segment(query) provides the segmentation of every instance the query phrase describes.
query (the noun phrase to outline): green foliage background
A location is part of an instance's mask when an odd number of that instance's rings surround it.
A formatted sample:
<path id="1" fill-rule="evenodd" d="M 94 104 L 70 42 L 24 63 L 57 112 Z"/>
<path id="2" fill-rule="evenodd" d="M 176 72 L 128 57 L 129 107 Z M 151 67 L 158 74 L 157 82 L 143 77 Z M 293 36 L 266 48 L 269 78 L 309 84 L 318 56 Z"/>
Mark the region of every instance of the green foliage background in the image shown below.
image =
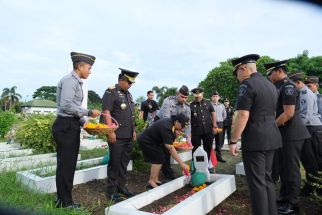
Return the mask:
<path id="1" fill-rule="evenodd" d="M 14 113 L 10 111 L 5 111 L 5 112 L 0 110 L 0 137 L 2 138 L 9 132 L 16 120 L 16 117 Z"/>
<path id="2" fill-rule="evenodd" d="M 52 134 L 52 126 L 55 119 L 55 115 L 32 115 L 25 118 L 17 129 L 16 134 L 16 139 L 23 147 L 30 148 L 34 149 L 36 152 L 45 153 L 51 152 L 55 152 L 55 146 Z"/>

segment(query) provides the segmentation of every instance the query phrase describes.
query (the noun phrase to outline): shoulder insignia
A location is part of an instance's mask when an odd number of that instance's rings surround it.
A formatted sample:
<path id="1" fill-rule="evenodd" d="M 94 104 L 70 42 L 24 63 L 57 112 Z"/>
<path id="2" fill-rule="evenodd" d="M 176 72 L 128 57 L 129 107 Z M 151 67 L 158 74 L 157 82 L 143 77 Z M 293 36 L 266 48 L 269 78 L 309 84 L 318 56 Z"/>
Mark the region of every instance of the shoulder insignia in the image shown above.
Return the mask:
<path id="1" fill-rule="evenodd" d="M 303 94 L 307 94 L 307 90 L 304 90 L 300 92 Z"/>
<path id="2" fill-rule="evenodd" d="M 246 92 L 248 87 L 246 84 L 241 84 L 239 88 L 239 94 L 238 92 L 239 96 L 243 96 Z"/>
<path id="3" fill-rule="evenodd" d="M 295 89 L 293 85 L 289 84 L 290 85 L 286 85 L 285 88 L 285 95 L 293 95 L 295 93 Z"/>
<path id="4" fill-rule="evenodd" d="M 169 96 L 168 99 L 170 100 L 171 99 L 175 99 L 177 97 L 175 96 Z"/>
<path id="5" fill-rule="evenodd" d="M 114 90 L 115 88 L 115 86 L 110 86 L 106 89 L 110 90 Z"/>

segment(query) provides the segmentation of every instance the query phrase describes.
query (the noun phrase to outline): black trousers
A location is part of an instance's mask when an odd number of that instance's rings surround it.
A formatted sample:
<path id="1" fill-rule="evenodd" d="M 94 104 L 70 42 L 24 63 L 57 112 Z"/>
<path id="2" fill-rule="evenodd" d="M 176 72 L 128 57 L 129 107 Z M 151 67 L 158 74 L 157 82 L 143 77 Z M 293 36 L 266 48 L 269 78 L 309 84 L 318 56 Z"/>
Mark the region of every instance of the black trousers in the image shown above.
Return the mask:
<path id="1" fill-rule="evenodd" d="M 132 138 L 128 138 L 130 139 L 117 139 L 115 143 L 111 145 L 109 142 L 110 158 L 107 170 L 107 193 L 112 194 L 117 193 L 119 188 L 120 189 L 124 188 L 126 183 L 127 167 L 131 158 L 131 156 L 133 149 L 133 145 Z"/>
<path id="2" fill-rule="evenodd" d="M 203 148 L 206 152 L 208 157 L 208 161 L 210 158 L 210 153 L 212 149 L 212 147 L 214 136 L 212 133 L 208 133 L 206 134 L 196 135 L 192 135 L 191 140 L 192 144 L 194 147 L 192 151 L 192 155 L 196 149 L 201 145 L 201 139 L 203 142 Z"/>
<path id="3" fill-rule="evenodd" d="M 223 139 L 225 136 L 226 133 L 227 135 L 227 139 L 229 144 L 231 137 L 231 125 L 226 125 L 228 126 L 224 126 L 223 129 Z"/>
<path id="4" fill-rule="evenodd" d="M 242 155 L 246 176 L 247 183 L 249 188 L 251 205 L 252 210 L 252 214 L 257 215 L 272 215 L 277 214 L 275 187 L 273 181 L 271 177 L 272 165 L 274 155 L 274 151 L 273 150 L 269 151 L 243 151 Z"/>
<path id="5" fill-rule="evenodd" d="M 215 141 L 216 147 L 215 149 L 217 158 L 221 158 L 222 152 L 221 154 L 221 149 L 224 144 L 224 133 L 222 130 L 222 132 L 215 134 Z M 223 122 L 217 122 L 217 124 L 218 128 L 222 128 L 223 130 Z"/>
<path id="6" fill-rule="evenodd" d="M 80 143 L 80 122 L 79 118 L 67 117 L 62 117 L 58 116 L 55 121 L 52 128 L 53 137 L 56 143 L 57 159 L 56 179 L 57 195 L 58 199 L 62 200 L 64 206 L 68 205 L 73 203 L 72 194 L 73 183 L 79 149 Z"/>
<path id="7" fill-rule="evenodd" d="M 316 133 L 318 132 L 322 132 L 322 126 L 307 126 L 307 128 L 310 133 L 312 137 L 305 140 L 305 142 L 302 149 L 301 157 L 301 161 L 306 172 L 306 179 L 308 183 L 306 185 L 308 190 L 310 186 L 310 188 L 313 189 L 310 184 L 315 183 L 317 183 L 316 178 L 315 180 L 313 176 L 318 177 L 319 165 L 319 145 L 321 144 L 318 138 L 316 138 Z"/>
<path id="8" fill-rule="evenodd" d="M 283 141 L 282 155 L 280 159 L 283 162 L 280 164 L 282 168 L 280 172 L 281 183 L 280 194 L 279 198 L 281 201 L 288 202 L 295 205 L 299 202 L 299 198 L 301 186 L 300 162 L 301 153 L 304 142 L 304 140 L 294 140 L 292 141 Z"/>

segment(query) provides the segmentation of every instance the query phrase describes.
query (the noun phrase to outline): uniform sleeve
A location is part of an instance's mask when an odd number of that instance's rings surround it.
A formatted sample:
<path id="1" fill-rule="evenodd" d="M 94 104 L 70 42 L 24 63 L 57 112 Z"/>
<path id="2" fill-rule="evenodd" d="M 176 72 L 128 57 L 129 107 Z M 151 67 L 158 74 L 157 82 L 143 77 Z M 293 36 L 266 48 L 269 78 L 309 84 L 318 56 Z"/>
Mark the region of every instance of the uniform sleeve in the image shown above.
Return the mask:
<path id="1" fill-rule="evenodd" d="M 224 105 L 222 105 L 223 112 L 222 110 L 223 114 L 223 120 L 225 120 L 227 116 L 226 109 Z"/>
<path id="2" fill-rule="evenodd" d="M 106 111 L 105 110 L 112 112 L 110 111 L 113 111 L 113 105 L 115 98 L 114 94 L 111 90 L 107 89 L 109 90 L 106 90 L 103 96 L 102 101 L 102 111 Z"/>
<path id="3" fill-rule="evenodd" d="M 190 137 L 191 131 L 191 111 L 190 107 L 188 107 L 186 112 L 186 116 L 189 118 L 189 122 L 188 126 L 184 129 L 184 131 L 186 135 L 186 137 Z"/>
<path id="4" fill-rule="evenodd" d="M 60 104 L 61 108 L 65 113 L 79 117 L 87 116 L 88 114 L 88 110 L 83 108 L 82 107 L 75 104 L 74 102 L 77 89 L 79 83 L 76 82 L 71 79 L 66 79 L 62 82 L 61 83 L 61 91 Z"/>
<path id="5" fill-rule="evenodd" d="M 209 102 L 208 105 L 208 109 L 210 113 L 215 112 L 215 110 L 212 104 Z"/>
<path id="6" fill-rule="evenodd" d="M 171 118 L 170 107 L 170 100 L 167 98 L 164 100 L 159 112 L 159 118 Z"/>
<path id="7" fill-rule="evenodd" d="M 253 93 L 251 87 L 247 84 L 241 84 L 238 91 L 238 95 L 237 99 L 236 110 L 245 110 L 249 111 L 251 109 L 253 102 Z"/>
<path id="8" fill-rule="evenodd" d="M 284 87 L 283 88 L 281 93 L 282 99 L 282 104 L 285 105 L 295 105 L 296 103 L 296 98 L 298 94 L 296 89 L 294 85 L 290 84 L 289 84 Z"/>

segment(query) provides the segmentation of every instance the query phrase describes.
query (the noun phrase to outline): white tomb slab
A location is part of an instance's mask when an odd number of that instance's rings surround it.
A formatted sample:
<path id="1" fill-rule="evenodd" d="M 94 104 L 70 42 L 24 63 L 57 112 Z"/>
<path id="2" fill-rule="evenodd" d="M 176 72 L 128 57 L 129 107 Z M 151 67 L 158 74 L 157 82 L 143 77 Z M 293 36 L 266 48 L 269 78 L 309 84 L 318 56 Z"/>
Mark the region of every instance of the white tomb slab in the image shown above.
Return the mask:
<path id="1" fill-rule="evenodd" d="M 47 193 L 51 193 L 56 192 L 56 187 L 55 176 L 41 177 L 37 175 L 48 172 L 55 171 L 57 166 L 49 166 L 47 167 L 39 168 L 31 170 L 25 171 L 17 172 L 16 176 L 18 181 L 27 186 L 29 189 Z M 81 184 L 97 179 L 103 179 L 107 177 L 107 165 L 99 165 L 94 167 L 78 170 L 76 171 L 74 177 L 74 185 Z M 91 159 L 84 160 L 77 162 L 78 167 L 80 165 L 100 164 L 104 158 L 103 157 Z M 131 160 L 126 170 L 130 171 L 133 169 Z"/>
<path id="2" fill-rule="evenodd" d="M 32 149 L 14 149 L 12 150 L 0 151 L 0 159 L 8 158 L 12 157 L 16 157 L 30 155 L 33 153 L 32 150 Z"/>
<path id="3" fill-rule="evenodd" d="M 45 154 L 31 155 L 15 157 L 10 158 L 0 159 L 0 172 L 5 171 L 19 170 L 29 168 L 34 168 L 42 166 L 55 165 L 57 160 L 56 155 L 56 153 L 49 153 Z M 79 153 L 78 156 L 77 160 L 81 160 L 81 156 Z"/>
<path id="4" fill-rule="evenodd" d="M 207 186 L 206 188 L 194 194 L 188 198 L 178 204 L 164 213 L 164 215 L 186 215 L 190 214 L 197 215 L 203 215 L 209 213 L 212 209 L 223 201 L 236 190 L 235 175 L 228 175 L 216 174 L 215 177 L 216 181 Z M 141 211 L 139 209 L 150 204 L 155 201 L 162 198 L 167 195 L 181 188 L 185 185 L 185 176 L 181 177 L 150 190 L 145 192 L 123 201 L 110 207 L 105 209 L 105 215 L 152 215 L 152 213 Z"/>
<path id="5" fill-rule="evenodd" d="M 245 173 L 244 166 L 243 162 L 239 162 L 241 163 L 236 164 L 235 171 L 236 171 L 236 175 L 247 175 Z"/>

